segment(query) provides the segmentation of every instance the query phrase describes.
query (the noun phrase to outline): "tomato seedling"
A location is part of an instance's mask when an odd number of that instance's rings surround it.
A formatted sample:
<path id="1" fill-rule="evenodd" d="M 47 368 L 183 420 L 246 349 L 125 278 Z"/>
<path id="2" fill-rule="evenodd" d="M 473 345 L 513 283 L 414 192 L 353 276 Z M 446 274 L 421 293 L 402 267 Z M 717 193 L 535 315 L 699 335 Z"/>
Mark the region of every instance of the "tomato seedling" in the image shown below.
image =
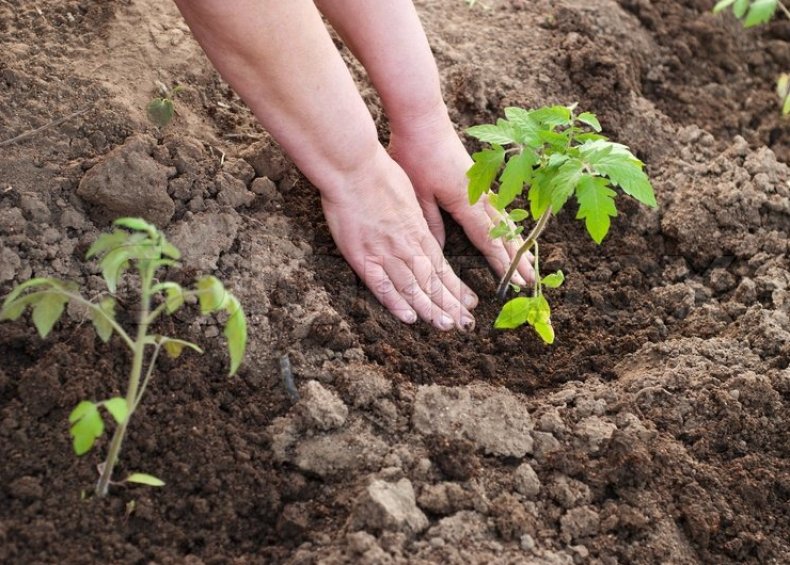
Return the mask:
<path id="1" fill-rule="evenodd" d="M 484 194 L 504 219 L 489 232 L 492 238 L 517 239 L 524 231 L 523 223 L 531 217 L 536 223 L 520 246 L 497 290 L 498 297 L 504 300 L 509 286 L 522 291 L 510 282 L 524 253 L 532 251 L 534 258 L 535 280 L 530 296 L 521 296 L 506 302 L 495 322 L 495 328 L 510 329 L 529 324 L 547 344 L 553 343 L 555 336 L 550 317 L 551 311 L 543 292 L 544 288 L 558 288 L 565 280 L 561 271 L 541 277 L 538 241 L 552 215 L 560 212 L 572 195 L 578 202 L 577 219 L 584 220 L 588 233 L 599 245 L 609 231 L 611 219 L 617 215 L 614 186 L 651 208 L 657 205 L 653 189 L 640 161 L 624 145 L 612 142 L 600 134 L 601 127 L 595 115 L 589 112 L 575 113 L 576 105 L 544 107 L 532 110 L 511 107 L 505 109 L 505 117 L 492 124 L 473 126 L 466 133 L 491 146 L 472 155 L 474 163 L 467 173 L 469 202 L 474 205 Z M 529 210 L 515 206 L 526 189 Z"/>
<path id="2" fill-rule="evenodd" d="M 106 411 L 117 423 L 95 491 L 99 497 L 107 495 L 111 480 L 129 422 L 137 408 L 153 373 L 157 359 L 162 349 L 172 358 L 178 358 L 185 348 L 203 352 L 196 344 L 176 338 L 148 333 L 151 326 L 162 314 L 173 314 L 188 301 L 197 299 L 202 315 L 223 312 L 227 315 L 224 330 L 230 354 L 230 375 L 235 374 L 244 356 L 247 338 L 246 318 L 239 301 L 213 276 L 198 278 L 194 289 L 188 290 L 174 282 L 157 280 L 156 274 L 161 268 L 175 266 L 181 254 L 156 227 L 139 218 L 122 218 L 114 221 L 114 232 L 101 235 L 88 250 L 86 258 L 97 257 L 109 294 L 96 301 L 89 300 L 81 295 L 75 283 L 49 278 L 33 278 L 19 285 L 7 295 L 0 310 L 0 320 L 17 320 L 29 306 L 32 310 L 32 321 L 42 338 L 47 338 L 69 302 L 86 307 L 97 334 L 106 344 L 114 334 L 133 352 L 125 397 L 115 397 L 96 402 L 88 400 L 81 401 L 68 416 L 75 454 L 80 455 L 87 453 L 104 433 L 105 426 L 100 409 Z M 130 335 L 117 321 L 115 313 L 117 302 L 114 296 L 123 273 L 133 264 L 136 268 L 140 299 L 135 335 Z M 161 486 L 165 483 L 148 473 L 131 473 L 122 482 Z"/>

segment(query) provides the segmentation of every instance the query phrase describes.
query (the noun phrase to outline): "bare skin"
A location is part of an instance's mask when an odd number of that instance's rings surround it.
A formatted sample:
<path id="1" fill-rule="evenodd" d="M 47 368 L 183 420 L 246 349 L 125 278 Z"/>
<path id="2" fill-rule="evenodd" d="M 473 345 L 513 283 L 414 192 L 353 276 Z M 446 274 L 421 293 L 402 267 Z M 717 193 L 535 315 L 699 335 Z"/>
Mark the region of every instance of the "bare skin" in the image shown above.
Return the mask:
<path id="1" fill-rule="evenodd" d="M 321 193 L 324 214 L 339 250 L 380 302 L 405 324 L 421 319 L 443 330 L 473 328 L 477 297 L 453 272 L 443 255 L 444 229 L 438 207 L 447 210 L 491 263 L 496 272 L 503 275 L 517 247 L 488 239 L 488 232 L 496 220 L 496 212 L 482 203 L 470 208 L 466 198 L 466 171 L 472 162 L 453 128 L 441 96 L 438 72 L 412 1 L 371 2 L 363 0 L 288 0 L 175 0 L 194 34 L 217 69 L 254 112 L 256 116 Z M 319 7 L 366 68 L 380 96 L 392 128 L 389 152 L 378 141 L 375 125 L 321 19 Z M 530 262 L 524 259 L 514 282 L 521 283 L 534 276 Z"/>

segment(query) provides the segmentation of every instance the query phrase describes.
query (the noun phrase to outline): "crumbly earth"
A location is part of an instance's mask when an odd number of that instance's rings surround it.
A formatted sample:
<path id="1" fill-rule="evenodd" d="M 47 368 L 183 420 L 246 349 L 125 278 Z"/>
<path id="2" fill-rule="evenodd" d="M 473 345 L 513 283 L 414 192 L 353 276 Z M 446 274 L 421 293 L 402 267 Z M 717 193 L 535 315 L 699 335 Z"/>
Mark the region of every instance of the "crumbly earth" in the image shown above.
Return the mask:
<path id="1" fill-rule="evenodd" d="M 437 59 L 451 115 L 459 128 L 496 119 L 504 107 L 577 102 L 599 115 L 607 135 L 630 146 L 646 163 L 658 195 L 660 210 L 649 211 L 624 200 L 611 234 L 600 248 L 591 243 L 570 212 L 555 221 L 543 244 L 544 269 L 563 268 L 568 283 L 552 295 L 557 344 L 545 348 L 530 331 L 494 332 L 496 281 L 456 227 L 446 246 L 452 263 L 482 298 L 475 332 L 452 335 L 398 324 L 366 292 L 330 241 L 316 194 L 205 60 L 174 8 L 164 1 L 0 0 L 0 142 L 86 108 L 87 112 L 20 142 L 0 147 L 0 292 L 34 275 L 77 279 L 92 297 L 103 291 L 97 265 L 81 258 L 111 217 L 132 212 L 156 221 L 185 252 L 184 268 L 170 275 L 185 284 L 198 274 L 212 273 L 227 281 L 245 305 L 250 325 L 249 356 L 238 376 L 229 378 L 218 322 L 185 310 L 160 329 L 199 342 L 207 354 L 162 361 L 125 442 L 119 474 L 143 469 L 167 480 L 165 489 L 115 487 L 106 500 L 88 497 L 107 441 L 82 459 L 72 455 L 65 418 L 78 400 L 121 394 L 129 359 L 118 343 L 103 345 L 76 311 L 71 311 L 50 339 L 42 342 L 26 320 L 0 326 L 0 563 L 521 563 L 570 564 L 661 563 L 787 563 L 790 559 L 790 169 L 790 130 L 778 115 L 772 84 L 778 72 L 790 69 L 790 21 L 744 32 L 731 18 L 710 15 L 713 0 L 509 0 L 485 0 L 470 10 L 463 0 L 417 1 Z M 156 83 L 183 85 L 173 123 L 160 131 L 145 121 L 145 105 L 156 93 Z M 386 119 L 358 64 L 344 51 L 385 140 Z M 291 359 L 299 400 L 284 388 L 278 361 L 285 354 Z"/>

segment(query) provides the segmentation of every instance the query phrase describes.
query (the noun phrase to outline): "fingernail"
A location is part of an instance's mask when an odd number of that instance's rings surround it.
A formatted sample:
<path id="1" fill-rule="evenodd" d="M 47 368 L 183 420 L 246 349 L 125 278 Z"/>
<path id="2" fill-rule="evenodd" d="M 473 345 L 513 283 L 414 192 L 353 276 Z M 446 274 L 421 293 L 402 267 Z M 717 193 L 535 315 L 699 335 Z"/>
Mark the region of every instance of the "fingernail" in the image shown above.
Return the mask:
<path id="1" fill-rule="evenodd" d="M 407 324 L 411 324 L 415 323 L 417 319 L 417 315 L 414 311 L 410 311 L 405 313 L 401 316 L 402 321 Z"/>
<path id="2" fill-rule="evenodd" d="M 439 328 L 443 330 L 449 330 L 454 327 L 454 323 L 452 319 L 446 314 L 442 314 L 438 322 Z"/>
<path id="3" fill-rule="evenodd" d="M 527 283 L 523 276 L 518 273 L 517 273 L 513 276 L 512 280 L 515 284 L 521 286 L 525 286 Z"/>
<path id="4" fill-rule="evenodd" d="M 467 316 L 463 316 L 461 320 L 461 329 L 464 331 L 472 331 L 475 326 L 475 320 L 471 317 Z"/>
<path id="5" fill-rule="evenodd" d="M 472 294 L 466 294 L 463 298 L 463 302 L 464 306 L 468 309 L 472 309 L 477 305 L 478 301 L 477 297 Z"/>

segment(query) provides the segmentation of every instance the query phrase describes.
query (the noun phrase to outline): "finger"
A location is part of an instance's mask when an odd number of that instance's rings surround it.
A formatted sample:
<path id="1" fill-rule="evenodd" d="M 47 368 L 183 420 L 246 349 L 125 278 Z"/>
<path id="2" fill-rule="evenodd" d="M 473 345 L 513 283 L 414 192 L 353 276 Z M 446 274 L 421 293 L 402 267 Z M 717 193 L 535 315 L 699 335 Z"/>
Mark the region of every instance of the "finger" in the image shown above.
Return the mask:
<path id="1" fill-rule="evenodd" d="M 384 258 L 378 257 L 370 257 L 365 259 L 362 276 L 365 283 L 380 303 L 401 321 L 407 324 L 412 324 L 417 321 L 418 317 L 415 311 L 398 291 L 390 278 L 385 271 L 381 264 Z"/>
<path id="2" fill-rule="evenodd" d="M 427 200 L 418 197 L 418 200 L 429 229 L 442 249 L 445 243 L 446 238 L 445 231 L 440 209 L 435 199 Z"/>
<path id="3" fill-rule="evenodd" d="M 461 302 L 461 281 L 456 277 L 450 268 L 444 269 L 445 262 L 440 250 L 434 241 L 426 237 L 423 242 L 425 255 L 412 257 L 411 267 L 424 292 L 431 298 L 432 302 L 440 308 L 451 317 L 456 327 L 463 330 L 471 330 L 474 326 L 474 319 L 470 312 Z M 456 287 L 455 293 L 444 282 L 442 274 L 449 279 L 451 285 Z M 446 273 L 440 271 L 450 271 L 450 276 Z"/>
<path id="4" fill-rule="evenodd" d="M 455 218 L 463 228 L 467 236 L 470 240 L 485 257 L 496 274 L 501 277 L 505 274 L 509 267 L 515 252 L 508 249 L 500 239 L 491 239 L 489 234 L 491 229 L 496 225 L 482 201 L 473 206 L 465 208 L 455 214 Z M 513 283 L 526 286 L 526 280 L 519 269 L 513 277 Z"/>
<path id="5" fill-rule="evenodd" d="M 478 297 L 456 274 L 440 250 L 426 241 L 424 244 L 426 255 L 430 258 L 434 270 L 437 274 L 444 287 L 449 290 L 455 299 L 469 312 L 477 306 L 478 302 Z M 462 320 L 460 324 L 469 324 Z M 470 320 L 472 324 L 475 322 Z"/>
<path id="6" fill-rule="evenodd" d="M 452 330 L 456 326 L 453 318 L 431 299 L 416 276 L 411 265 L 398 258 L 394 257 L 385 261 L 385 271 L 401 296 L 413 309 L 422 320 L 444 331 Z M 430 285 L 431 280 L 427 280 L 426 285 Z"/>

